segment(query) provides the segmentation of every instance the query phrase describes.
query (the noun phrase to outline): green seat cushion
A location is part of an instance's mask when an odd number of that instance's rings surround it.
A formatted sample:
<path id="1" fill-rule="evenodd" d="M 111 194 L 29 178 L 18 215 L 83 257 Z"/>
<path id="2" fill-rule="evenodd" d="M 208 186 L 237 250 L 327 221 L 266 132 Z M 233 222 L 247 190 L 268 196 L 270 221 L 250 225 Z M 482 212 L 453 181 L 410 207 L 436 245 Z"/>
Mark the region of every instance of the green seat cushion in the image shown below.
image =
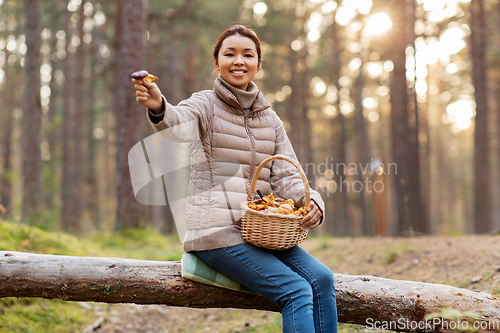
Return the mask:
<path id="1" fill-rule="evenodd" d="M 181 274 L 184 278 L 201 283 L 229 289 L 239 291 L 254 293 L 253 291 L 236 281 L 220 273 L 212 268 L 208 265 L 196 255 L 193 253 L 183 253 L 181 261 Z"/>

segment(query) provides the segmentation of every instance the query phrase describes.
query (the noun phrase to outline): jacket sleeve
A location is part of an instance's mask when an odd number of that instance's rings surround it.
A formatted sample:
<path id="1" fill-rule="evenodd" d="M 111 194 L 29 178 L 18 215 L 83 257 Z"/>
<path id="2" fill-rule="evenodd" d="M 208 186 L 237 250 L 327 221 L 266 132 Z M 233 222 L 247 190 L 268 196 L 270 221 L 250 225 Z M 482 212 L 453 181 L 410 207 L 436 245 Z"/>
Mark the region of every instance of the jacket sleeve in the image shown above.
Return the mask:
<path id="1" fill-rule="evenodd" d="M 208 126 L 208 116 L 211 106 L 208 93 L 200 92 L 193 94 L 190 98 L 182 101 L 175 106 L 167 102 L 164 96 L 162 96 L 162 102 L 165 110 L 160 114 L 156 114 L 149 110 L 147 111 L 148 121 L 156 132 L 161 132 L 162 136 L 168 136 L 167 139 L 179 142 L 191 142 L 200 139 L 204 134 Z M 167 131 L 164 130 L 171 129 Z"/>
<path id="2" fill-rule="evenodd" d="M 290 198 L 294 200 L 299 207 L 304 205 L 305 194 L 304 185 L 299 171 L 290 162 L 283 160 L 273 160 L 272 164 L 270 181 L 273 192 L 280 198 L 288 199 Z M 281 154 L 297 160 L 296 155 L 284 128 L 282 122 L 276 114 L 274 114 L 274 125 L 276 133 L 275 150 L 275 155 Z M 311 200 L 314 200 L 322 212 L 322 218 L 321 223 L 323 223 L 325 216 L 325 205 L 323 200 L 318 192 L 310 188 L 310 194 Z"/>

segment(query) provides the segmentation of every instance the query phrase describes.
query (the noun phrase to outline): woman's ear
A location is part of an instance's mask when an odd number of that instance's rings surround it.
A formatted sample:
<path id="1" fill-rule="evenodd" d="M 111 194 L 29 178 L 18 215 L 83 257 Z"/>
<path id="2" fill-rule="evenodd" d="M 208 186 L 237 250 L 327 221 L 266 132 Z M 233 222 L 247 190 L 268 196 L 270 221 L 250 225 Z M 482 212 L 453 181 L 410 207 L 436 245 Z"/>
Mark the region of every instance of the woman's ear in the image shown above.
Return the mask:
<path id="1" fill-rule="evenodd" d="M 262 59 L 260 59 L 259 65 L 257 67 L 256 73 L 257 72 L 262 69 Z"/>
<path id="2" fill-rule="evenodd" d="M 214 60 L 214 69 L 218 71 L 219 71 L 219 66 L 216 60 Z"/>

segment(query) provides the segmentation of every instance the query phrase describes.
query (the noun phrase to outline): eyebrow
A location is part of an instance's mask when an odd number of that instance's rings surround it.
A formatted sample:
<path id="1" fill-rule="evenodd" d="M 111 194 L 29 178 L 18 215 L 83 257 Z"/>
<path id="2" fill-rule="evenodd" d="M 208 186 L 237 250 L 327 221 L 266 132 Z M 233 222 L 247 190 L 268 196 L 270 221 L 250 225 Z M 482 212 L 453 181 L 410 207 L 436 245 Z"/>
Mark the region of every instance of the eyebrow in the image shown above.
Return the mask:
<path id="1" fill-rule="evenodd" d="M 231 50 L 235 51 L 236 49 L 232 47 L 225 47 L 223 51 L 227 50 Z M 251 51 L 255 52 L 256 51 L 252 48 L 245 48 L 244 51 Z"/>

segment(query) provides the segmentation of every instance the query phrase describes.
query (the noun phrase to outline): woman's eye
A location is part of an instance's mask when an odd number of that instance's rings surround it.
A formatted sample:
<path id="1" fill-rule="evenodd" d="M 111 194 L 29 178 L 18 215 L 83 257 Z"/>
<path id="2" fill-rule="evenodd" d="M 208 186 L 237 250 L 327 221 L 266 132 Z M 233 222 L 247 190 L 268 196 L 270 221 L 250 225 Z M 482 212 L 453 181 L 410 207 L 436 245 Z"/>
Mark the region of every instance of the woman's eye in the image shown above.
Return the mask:
<path id="1" fill-rule="evenodd" d="M 233 54 L 232 53 L 229 53 L 225 54 L 225 56 L 233 56 Z"/>
<path id="2" fill-rule="evenodd" d="M 248 57 L 253 58 L 253 55 L 251 54 L 248 54 L 244 56 Z"/>

